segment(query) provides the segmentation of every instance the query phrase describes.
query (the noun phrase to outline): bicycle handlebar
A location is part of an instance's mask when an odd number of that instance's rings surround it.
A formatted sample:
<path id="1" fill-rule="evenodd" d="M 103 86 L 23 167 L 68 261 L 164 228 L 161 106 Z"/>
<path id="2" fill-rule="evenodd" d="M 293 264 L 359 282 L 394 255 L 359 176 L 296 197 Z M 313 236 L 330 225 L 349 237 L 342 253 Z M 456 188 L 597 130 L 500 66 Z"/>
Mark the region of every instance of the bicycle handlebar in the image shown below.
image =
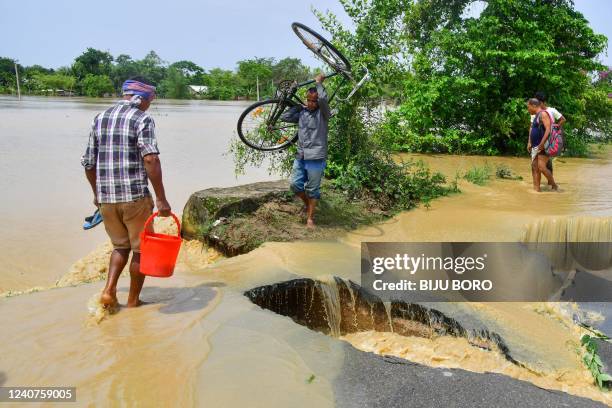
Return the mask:
<path id="1" fill-rule="evenodd" d="M 369 81 L 371 77 L 369 71 L 366 66 L 364 68 L 365 73 L 364 75 L 351 91 L 345 98 L 338 96 L 338 100 L 345 102 L 353 96 L 357 91 L 360 88 L 368 81 Z"/>

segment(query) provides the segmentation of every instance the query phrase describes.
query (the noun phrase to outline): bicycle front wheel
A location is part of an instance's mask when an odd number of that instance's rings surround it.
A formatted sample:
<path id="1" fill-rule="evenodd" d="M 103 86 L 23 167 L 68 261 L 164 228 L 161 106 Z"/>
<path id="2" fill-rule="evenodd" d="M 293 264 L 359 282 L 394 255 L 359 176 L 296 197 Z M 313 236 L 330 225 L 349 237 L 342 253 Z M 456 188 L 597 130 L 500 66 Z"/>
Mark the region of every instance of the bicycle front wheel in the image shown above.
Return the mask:
<path id="1" fill-rule="evenodd" d="M 237 127 L 238 135 L 243 142 L 250 147 L 262 151 L 274 151 L 281 150 L 288 147 L 297 140 L 298 134 L 298 128 L 297 123 L 284 122 L 280 120 L 280 116 L 288 109 L 292 106 L 285 103 L 281 103 L 280 99 L 272 99 L 257 102 L 248 107 L 241 115 L 238 121 Z"/>

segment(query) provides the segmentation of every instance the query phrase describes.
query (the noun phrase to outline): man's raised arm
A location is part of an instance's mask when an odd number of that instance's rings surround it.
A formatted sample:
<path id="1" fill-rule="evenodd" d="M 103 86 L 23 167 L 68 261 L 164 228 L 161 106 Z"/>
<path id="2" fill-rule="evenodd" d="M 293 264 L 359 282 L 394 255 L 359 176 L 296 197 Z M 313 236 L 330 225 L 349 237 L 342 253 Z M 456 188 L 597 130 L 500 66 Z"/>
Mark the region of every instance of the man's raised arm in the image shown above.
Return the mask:
<path id="1" fill-rule="evenodd" d="M 330 109 L 329 107 L 327 95 L 325 89 L 322 84 L 325 78 L 325 76 L 319 73 L 315 79 L 318 97 L 318 104 L 322 115 L 327 119 L 329 119 L 331 115 Z"/>

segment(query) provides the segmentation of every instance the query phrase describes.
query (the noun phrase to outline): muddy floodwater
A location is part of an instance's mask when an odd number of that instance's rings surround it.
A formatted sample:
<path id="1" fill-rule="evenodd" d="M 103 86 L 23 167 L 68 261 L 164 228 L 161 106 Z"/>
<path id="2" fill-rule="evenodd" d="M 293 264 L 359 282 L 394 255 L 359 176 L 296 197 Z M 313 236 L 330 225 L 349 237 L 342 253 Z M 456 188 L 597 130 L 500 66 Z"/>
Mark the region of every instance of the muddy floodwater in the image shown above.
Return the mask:
<path id="1" fill-rule="evenodd" d="M 530 382 L 546 389 L 559 390 L 612 405 L 610 394 L 597 390 L 577 351 L 581 332 L 557 303 L 441 303 L 435 307 L 450 318 L 469 321 L 499 335 L 508 351 L 493 347 L 474 347 L 473 337 L 428 335 L 426 325 L 419 336 L 401 335 L 378 325 L 371 330 L 344 333 L 340 328 L 346 302 L 332 276 L 360 283 L 360 246 L 362 241 L 510 241 L 609 240 L 612 211 L 612 151 L 608 147 L 589 159 L 565 158 L 555 160 L 555 174 L 561 192 L 532 193 L 528 159 L 422 155 L 403 155 L 400 160 L 422 160 L 451 179 L 474 165 L 507 166 L 524 180 L 492 180 L 482 187 L 458 180 L 462 193 L 432 201 L 430 207 L 402 213 L 383 223 L 365 227 L 326 242 L 268 243 L 246 255 L 225 259 L 197 242 L 184 242 L 174 276 L 169 279 L 147 279 L 142 298 L 150 304 L 133 310 L 121 309 L 111 316 L 98 313 L 96 299 L 103 281 L 0 299 L 0 326 L 6 329 L 0 339 L 0 380 L 3 386 L 36 385 L 76 386 L 79 405 L 101 405 L 110 400 L 120 405 L 165 406 L 335 406 L 334 383 L 345 362 L 342 347 L 348 343 L 360 350 L 393 355 L 430 366 L 499 373 Z M 87 122 L 102 105 L 83 101 L 30 101 L 22 107 L 0 99 L 0 147 L 2 155 L 3 189 L 9 191 L 2 211 L 2 268 L 11 289 L 45 285 L 65 274 L 76 261 L 80 268 L 105 268 L 107 249 L 102 228 L 89 233 L 80 231 L 80 219 L 89 209 L 90 195 L 78 162 L 85 141 Z M 268 178 L 264 170 L 251 170 L 247 178 L 234 180 L 229 159 L 222 156 L 242 106 L 195 103 L 183 105 L 162 102 L 153 113 L 158 126 L 162 162 L 173 206 L 179 212 L 190 192 L 210 186 L 262 180 Z M 314 279 L 327 327 L 311 329 L 277 313 L 255 305 L 243 292 L 259 287 L 300 278 Z M 120 279 L 119 300 L 125 304 L 129 279 Z M 78 272 L 65 279 L 70 283 L 79 283 Z"/>
<path id="2" fill-rule="evenodd" d="M 94 116 L 112 104 L 113 100 L 70 98 L 26 98 L 20 102 L 13 98 L 0 96 L 0 189 L 2 196 L 0 223 L 2 230 L 0 237 L 0 273 L 3 278 L 0 284 L 0 293 L 12 290 L 21 290 L 36 286 L 49 286 L 62 276 L 71 265 L 106 239 L 102 225 L 90 231 L 82 231 L 83 218 L 93 212 L 91 189 L 85 179 L 80 160 L 86 146 L 89 129 Z M 270 179 L 264 169 L 249 169 L 244 177 L 235 178 L 232 159 L 224 154 L 235 131 L 236 118 L 244 108 L 245 103 L 196 101 L 162 101 L 156 100 L 149 111 L 155 120 L 167 197 L 175 212 L 180 213 L 190 194 L 199 189 L 217 186 L 228 186 Z"/>

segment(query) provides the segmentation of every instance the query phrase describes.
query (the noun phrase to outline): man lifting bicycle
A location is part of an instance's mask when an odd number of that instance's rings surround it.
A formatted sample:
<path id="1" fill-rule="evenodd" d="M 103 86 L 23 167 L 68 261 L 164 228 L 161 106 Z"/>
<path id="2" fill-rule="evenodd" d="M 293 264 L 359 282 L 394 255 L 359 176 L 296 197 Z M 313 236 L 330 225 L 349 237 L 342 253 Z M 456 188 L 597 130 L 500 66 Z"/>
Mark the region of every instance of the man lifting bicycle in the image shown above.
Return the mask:
<path id="1" fill-rule="evenodd" d="M 279 118 L 284 122 L 298 123 L 298 134 L 297 153 L 293 165 L 291 177 L 291 190 L 304 201 L 307 217 L 306 225 L 310 228 L 314 228 L 314 212 L 317 202 L 320 198 L 320 186 L 326 165 L 328 145 L 328 127 L 330 115 L 330 110 L 326 93 L 322 84 L 325 78 L 324 74 L 319 74 L 315 79 L 316 87 L 308 88 L 306 106 L 298 105 L 289 109 Z"/>

